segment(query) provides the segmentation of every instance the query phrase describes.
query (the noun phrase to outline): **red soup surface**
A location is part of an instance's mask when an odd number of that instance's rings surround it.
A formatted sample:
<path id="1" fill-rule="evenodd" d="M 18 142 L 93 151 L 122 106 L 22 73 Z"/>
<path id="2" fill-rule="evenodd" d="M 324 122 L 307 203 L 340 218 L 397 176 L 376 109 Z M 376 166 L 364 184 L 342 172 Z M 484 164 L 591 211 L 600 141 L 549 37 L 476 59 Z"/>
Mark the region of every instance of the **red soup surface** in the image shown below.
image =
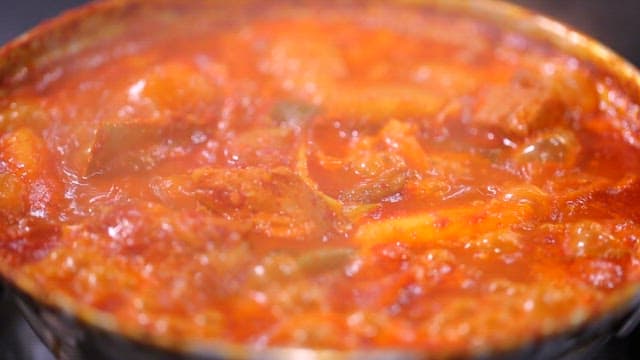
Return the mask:
<path id="1" fill-rule="evenodd" d="M 640 192 L 639 107 L 605 71 L 533 39 L 468 16 L 393 4 L 286 5 L 263 2 L 207 12 L 196 6 L 176 6 L 174 18 L 142 16 L 112 36 L 21 74 L 21 80 L 6 81 L 0 101 L 0 271 L 6 279 L 29 278 L 35 298 L 65 297 L 81 307 L 110 314 L 118 327 L 156 338 L 223 341 L 261 347 L 303 347 L 340 350 L 413 349 L 438 354 L 509 348 L 586 323 L 626 300 L 640 280 Z"/>

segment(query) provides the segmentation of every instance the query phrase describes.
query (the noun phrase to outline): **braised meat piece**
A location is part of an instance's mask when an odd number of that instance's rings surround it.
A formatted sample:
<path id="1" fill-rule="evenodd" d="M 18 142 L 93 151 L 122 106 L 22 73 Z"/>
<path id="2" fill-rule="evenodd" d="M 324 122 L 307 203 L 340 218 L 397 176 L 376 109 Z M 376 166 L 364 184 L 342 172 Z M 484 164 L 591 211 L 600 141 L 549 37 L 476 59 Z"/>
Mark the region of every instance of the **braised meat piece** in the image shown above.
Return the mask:
<path id="1" fill-rule="evenodd" d="M 536 130 L 553 123 L 558 123 L 562 118 L 565 107 L 560 97 L 554 90 L 552 85 L 530 76 L 517 76 L 510 83 L 503 85 L 494 85 L 488 86 L 480 91 L 477 99 L 475 112 L 471 118 L 472 124 L 486 127 L 497 128 L 510 135 L 525 136 Z"/>

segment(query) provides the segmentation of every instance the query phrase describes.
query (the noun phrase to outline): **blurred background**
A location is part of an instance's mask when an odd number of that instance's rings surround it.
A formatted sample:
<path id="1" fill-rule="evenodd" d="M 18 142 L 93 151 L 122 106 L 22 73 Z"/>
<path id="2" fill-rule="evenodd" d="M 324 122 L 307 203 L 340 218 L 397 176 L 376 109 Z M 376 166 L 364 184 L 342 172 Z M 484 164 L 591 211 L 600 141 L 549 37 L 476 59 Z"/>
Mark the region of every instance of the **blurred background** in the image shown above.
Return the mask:
<path id="1" fill-rule="evenodd" d="M 513 2 L 541 12 L 568 24 L 581 31 L 599 40 L 619 53 L 640 68 L 640 0 L 617 0 L 613 1 L 597 0 L 510 0 Z M 26 324 L 17 314 L 17 310 L 5 297 L 0 287 L 0 360 L 52 360 L 53 356 L 42 346 Z M 3 44 L 44 20 L 54 16 L 67 9 L 88 2 L 84 0 L 1 0 L 2 8 L 0 12 L 0 44 Z M 592 359 L 613 359 L 617 360 L 636 359 L 640 357 L 640 331 L 636 331 L 629 339 L 613 339 L 602 352 L 588 357 Z"/>
<path id="2" fill-rule="evenodd" d="M 576 29 L 597 39 L 617 52 L 637 66 L 640 67 L 640 0 L 616 0 L 612 1 L 602 0 L 510 0 L 512 2 L 538 11 L 572 26 Z"/>
<path id="3" fill-rule="evenodd" d="M 640 0 L 617 0 L 613 1 L 599 0 L 510 0 L 513 2 L 537 10 L 566 23 L 598 39 L 618 52 L 640 68 Z M 4 43 L 34 26 L 44 19 L 54 16 L 67 9 L 88 2 L 87 0 L 1 0 L 2 8 L 0 12 L 0 44 Z"/>

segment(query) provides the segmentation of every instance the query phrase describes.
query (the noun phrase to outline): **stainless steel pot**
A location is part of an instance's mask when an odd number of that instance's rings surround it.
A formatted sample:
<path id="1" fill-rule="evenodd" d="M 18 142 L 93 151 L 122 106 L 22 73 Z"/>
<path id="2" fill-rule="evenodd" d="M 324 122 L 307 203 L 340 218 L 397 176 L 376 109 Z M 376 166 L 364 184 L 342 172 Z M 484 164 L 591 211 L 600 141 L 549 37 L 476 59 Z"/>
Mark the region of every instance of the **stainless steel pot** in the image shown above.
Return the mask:
<path id="1" fill-rule="evenodd" d="M 168 339 L 149 338 L 143 333 L 118 328 L 107 314 L 83 307 L 70 299 L 39 294 L 33 280 L 17 274 L 6 281 L 6 292 L 11 294 L 31 325 L 56 356 L 62 359 L 146 359 L 150 357 L 161 359 L 206 359 L 229 358 L 292 359 L 410 359 L 429 358 L 429 354 L 404 350 L 350 352 L 296 348 L 279 348 L 255 349 L 241 345 L 221 342 L 203 343 L 176 343 Z M 161 21 L 180 21 L 179 9 L 185 4 L 179 1 L 108 0 L 87 5 L 39 26 L 0 49 L 0 93 L 25 81 L 32 72 L 68 55 L 121 34 L 140 16 L 158 16 Z M 640 102 L 640 73 L 630 64 L 599 43 L 551 19 L 509 4 L 490 0 L 394 0 L 420 7 L 433 7 L 441 10 L 469 14 L 548 42 L 565 52 L 591 63 L 606 72 L 619 83 L 632 98 Z M 612 336 L 625 336 L 640 322 L 640 291 L 634 289 L 620 306 L 583 326 L 527 344 L 508 353 L 500 352 L 481 356 L 499 359 L 517 359 L 580 358 Z M 224 1 L 200 2 L 206 6 L 224 6 Z"/>

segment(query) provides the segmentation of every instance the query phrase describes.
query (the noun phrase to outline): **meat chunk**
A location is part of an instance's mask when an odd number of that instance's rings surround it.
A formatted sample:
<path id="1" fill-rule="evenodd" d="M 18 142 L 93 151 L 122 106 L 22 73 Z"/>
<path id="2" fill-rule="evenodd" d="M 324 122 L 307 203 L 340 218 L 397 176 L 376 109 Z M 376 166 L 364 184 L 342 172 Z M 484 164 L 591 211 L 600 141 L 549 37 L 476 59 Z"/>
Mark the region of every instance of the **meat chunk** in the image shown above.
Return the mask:
<path id="1" fill-rule="evenodd" d="M 404 160 L 399 156 L 393 154 L 380 152 L 364 153 L 363 155 L 346 164 L 350 172 L 357 176 L 359 180 L 353 187 L 346 189 L 339 194 L 339 199 L 347 204 L 368 203 L 377 203 L 381 201 L 385 198 L 396 194 L 402 190 L 408 177 L 408 169 Z"/>
<path id="2" fill-rule="evenodd" d="M 287 240 L 286 244 L 280 241 L 273 246 L 294 248 L 310 241 L 323 242 L 341 237 L 343 222 L 329 207 L 320 196 L 315 193 L 297 176 L 286 168 L 277 168 L 270 170 L 258 168 L 234 169 L 219 169 L 207 167 L 193 171 L 191 189 L 200 203 L 214 214 L 236 221 L 250 221 L 253 225 L 253 232 L 263 239 Z"/>
<path id="3" fill-rule="evenodd" d="M 180 157 L 209 136 L 195 127 L 189 126 L 142 122 L 108 122 L 100 125 L 91 152 L 91 159 L 84 174 L 90 176 L 98 174 L 107 174 L 123 170 L 128 171 L 141 171 L 151 169 L 163 160 Z"/>
<path id="4" fill-rule="evenodd" d="M 402 191 L 410 176 L 412 166 L 418 166 L 424 154 L 414 135 L 415 128 L 409 124 L 395 120 L 391 120 L 375 134 L 362 136 L 357 132 L 358 136 L 354 136 L 346 153 L 340 156 L 328 155 L 324 150 L 311 152 L 311 157 L 307 158 L 303 151 L 298 166 L 298 171 L 306 177 L 320 189 L 331 197 L 339 200 L 346 206 L 369 204 L 376 204 L 387 198 L 398 194 Z M 307 169 L 309 159 L 314 162 L 315 172 L 312 179 Z"/>
<path id="5" fill-rule="evenodd" d="M 140 170 L 153 167 L 158 161 L 171 157 L 173 148 L 190 144 L 193 133 L 202 129 L 216 118 L 214 113 L 220 109 L 216 102 L 217 92 L 213 84 L 193 66 L 180 63 L 169 63 L 151 69 L 139 79 L 128 86 L 115 100 L 111 110 L 103 121 L 98 125 L 94 142 L 89 150 L 91 154 L 86 171 L 88 175 L 122 169 Z"/>
<path id="6" fill-rule="evenodd" d="M 228 164 L 241 167 L 252 166 L 266 167 L 285 166 L 290 165 L 293 161 L 292 148 L 296 141 L 294 132 L 291 129 L 284 126 L 274 127 L 249 130 L 231 137 L 227 141 L 224 152 Z"/>
<path id="7" fill-rule="evenodd" d="M 562 119 L 565 105 L 555 91 L 552 85 L 531 77 L 517 77 L 508 84 L 491 86 L 482 89 L 478 96 L 474 114 L 471 118 L 471 123 L 483 127 L 498 128 L 508 134 L 519 136 L 526 136 L 535 130 L 557 122 Z"/>
<path id="8" fill-rule="evenodd" d="M 232 170 L 226 169 L 202 168 L 192 173 L 193 189 L 200 203 L 212 212 L 227 218 L 249 220 L 253 221 L 256 230 L 270 237 L 281 238 L 292 238 L 297 240 L 320 239 L 328 235 L 326 231 L 332 229 L 333 215 L 322 201 L 292 172 L 284 168 L 277 168 L 272 171 L 254 168 Z"/>

